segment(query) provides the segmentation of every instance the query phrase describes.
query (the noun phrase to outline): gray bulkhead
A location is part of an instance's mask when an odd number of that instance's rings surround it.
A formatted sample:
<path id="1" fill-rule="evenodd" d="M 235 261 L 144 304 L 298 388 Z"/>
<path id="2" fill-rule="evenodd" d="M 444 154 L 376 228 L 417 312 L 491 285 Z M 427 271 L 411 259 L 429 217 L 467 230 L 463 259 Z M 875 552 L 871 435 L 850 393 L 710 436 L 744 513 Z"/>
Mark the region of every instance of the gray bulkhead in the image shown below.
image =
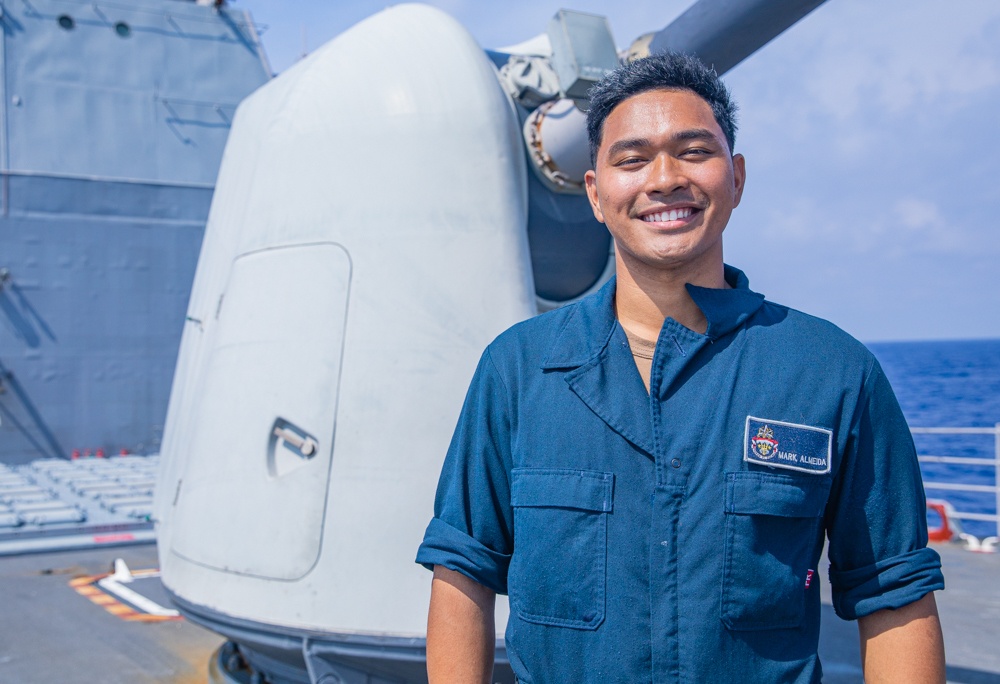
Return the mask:
<path id="1" fill-rule="evenodd" d="M 219 162 L 238 102 L 271 76 L 253 23 L 244 11 L 199 5 L 185 0 L 84 1 L 70 0 L 8 0 L 0 10 L 0 352 L 0 462 L 17 463 L 41 457 L 68 457 L 72 451 L 149 451 L 158 448 L 187 301 Z"/>

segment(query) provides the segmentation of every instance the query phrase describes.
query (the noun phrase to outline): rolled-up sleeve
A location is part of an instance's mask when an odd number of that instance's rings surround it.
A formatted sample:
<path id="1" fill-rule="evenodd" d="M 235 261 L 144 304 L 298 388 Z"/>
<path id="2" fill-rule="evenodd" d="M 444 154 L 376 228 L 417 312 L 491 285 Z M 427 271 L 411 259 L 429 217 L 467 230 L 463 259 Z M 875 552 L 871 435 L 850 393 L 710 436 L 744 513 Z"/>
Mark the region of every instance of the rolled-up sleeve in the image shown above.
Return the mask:
<path id="1" fill-rule="evenodd" d="M 919 467 L 911 435 L 892 389 L 877 363 L 873 361 L 851 425 L 847 446 L 826 513 L 829 541 L 830 576 L 835 612 L 844 619 L 856 619 L 886 608 L 898 608 L 913 602 L 930 592 L 944 588 L 940 558 L 934 550 L 927 548 L 926 504 Z"/>
<path id="2" fill-rule="evenodd" d="M 507 593 L 507 574 L 512 548 L 512 514 L 510 505 L 511 421 L 509 394 L 487 348 L 480 361 L 470 387 L 442 469 L 435 500 L 434 514 L 415 559 L 430 570 L 436 564 L 458 572 L 501 594 Z"/>

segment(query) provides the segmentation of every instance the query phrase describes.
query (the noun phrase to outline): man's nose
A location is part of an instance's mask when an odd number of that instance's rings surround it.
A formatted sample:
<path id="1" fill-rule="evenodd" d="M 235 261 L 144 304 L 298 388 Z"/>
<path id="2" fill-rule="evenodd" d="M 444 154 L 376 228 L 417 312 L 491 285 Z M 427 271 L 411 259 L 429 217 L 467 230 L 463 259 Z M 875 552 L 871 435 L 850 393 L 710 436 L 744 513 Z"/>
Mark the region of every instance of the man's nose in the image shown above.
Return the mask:
<path id="1" fill-rule="evenodd" d="M 663 193 L 668 194 L 680 189 L 684 189 L 689 186 L 690 180 L 685 172 L 684 165 L 670 154 L 660 153 L 655 156 L 648 167 L 649 171 L 646 180 L 646 191 Z"/>

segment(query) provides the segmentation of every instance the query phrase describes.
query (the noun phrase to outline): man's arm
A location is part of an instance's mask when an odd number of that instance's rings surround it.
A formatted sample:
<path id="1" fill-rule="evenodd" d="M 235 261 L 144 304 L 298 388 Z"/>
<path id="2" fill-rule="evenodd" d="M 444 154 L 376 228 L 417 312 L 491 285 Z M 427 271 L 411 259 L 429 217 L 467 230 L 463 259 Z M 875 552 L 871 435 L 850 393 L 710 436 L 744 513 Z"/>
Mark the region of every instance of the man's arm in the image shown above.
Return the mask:
<path id="1" fill-rule="evenodd" d="M 489 589 L 458 572 L 436 565 L 434 571 L 427 629 L 427 670 L 431 684 L 490 684 L 494 665 L 495 635 L 494 617 L 495 593 Z"/>
<path id="2" fill-rule="evenodd" d="M 898 609 L 884 609 L 858 619 L 861 642 L 861 654 L 866 684 L 945 684 L 945 660 L 943 638 L 933 593 L 928 593 L 922 598 Z"/>

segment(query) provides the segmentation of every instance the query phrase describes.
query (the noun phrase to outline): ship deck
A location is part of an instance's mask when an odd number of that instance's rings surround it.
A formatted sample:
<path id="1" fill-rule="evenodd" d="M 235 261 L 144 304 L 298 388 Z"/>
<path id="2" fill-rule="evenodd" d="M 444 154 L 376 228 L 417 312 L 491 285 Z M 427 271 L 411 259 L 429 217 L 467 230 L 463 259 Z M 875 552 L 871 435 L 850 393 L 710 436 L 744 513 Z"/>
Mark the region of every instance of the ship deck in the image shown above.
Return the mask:
<path id="1" fill-rule="evenodd" d="M 202 684 L 207 680 L 207 666 L 211 653 L 223 642 L 223 638 L 183 619 L 149 622 L 126 620 L 106 609 L 116 604 L 98 605 L 70 585 L 71 580 L 109 573 L 115 558 L 122 558 L 132 570 L 157 568 L 156 545 L 145 545 L 0 557 L 0 609 L 3 617 L 0 623 L 0 682 L 19 684 L 62 682 L 66 684 L 151 684 L 155 683 Z M 168 603 L 160 585 L 141 592 L 159 603 Z M 163 595 L 161 600 L 154 594 L 157 590 Z"/>
<path id="2" fill-rule="evenodd" d="M 110 612 L 115 604 L 98 604 L 70 585 L 85 583 L 87 578 L 110 572 L 115 559 L 122 558 L 133 571 L 156 568 L 157 561 L 154 544 L 0 557 L 0 605 L 4 614 L 0 627 L 0 682 L 31 684 L 58 681 L 67 684 L 141 684 L 158 683 L 193 684 L 207 681 L 209 657 L 224 639 L 183 619 L 148 622 L 137 620 L 128 608 L 118 608 L 119 616 Z M 947 589 L 937 595 L 946 641 L 949 682 L 956 684 L 1000 684 L 1000 649 L 995 648 L 1000 628 L 1000 554 L 977 554 L 949 545 L 936 545 L 943 558 Z M 862 680 L 856 626 L 835 617 L 827 589 L 823 601 L 823 622 L 820 651 L 826 675 L 823 680 L 831 684 L 860 684 Z M 142 593 L 156 602 L 166 604 L 166 596 L 157 580 L 149 580 Z"/>

